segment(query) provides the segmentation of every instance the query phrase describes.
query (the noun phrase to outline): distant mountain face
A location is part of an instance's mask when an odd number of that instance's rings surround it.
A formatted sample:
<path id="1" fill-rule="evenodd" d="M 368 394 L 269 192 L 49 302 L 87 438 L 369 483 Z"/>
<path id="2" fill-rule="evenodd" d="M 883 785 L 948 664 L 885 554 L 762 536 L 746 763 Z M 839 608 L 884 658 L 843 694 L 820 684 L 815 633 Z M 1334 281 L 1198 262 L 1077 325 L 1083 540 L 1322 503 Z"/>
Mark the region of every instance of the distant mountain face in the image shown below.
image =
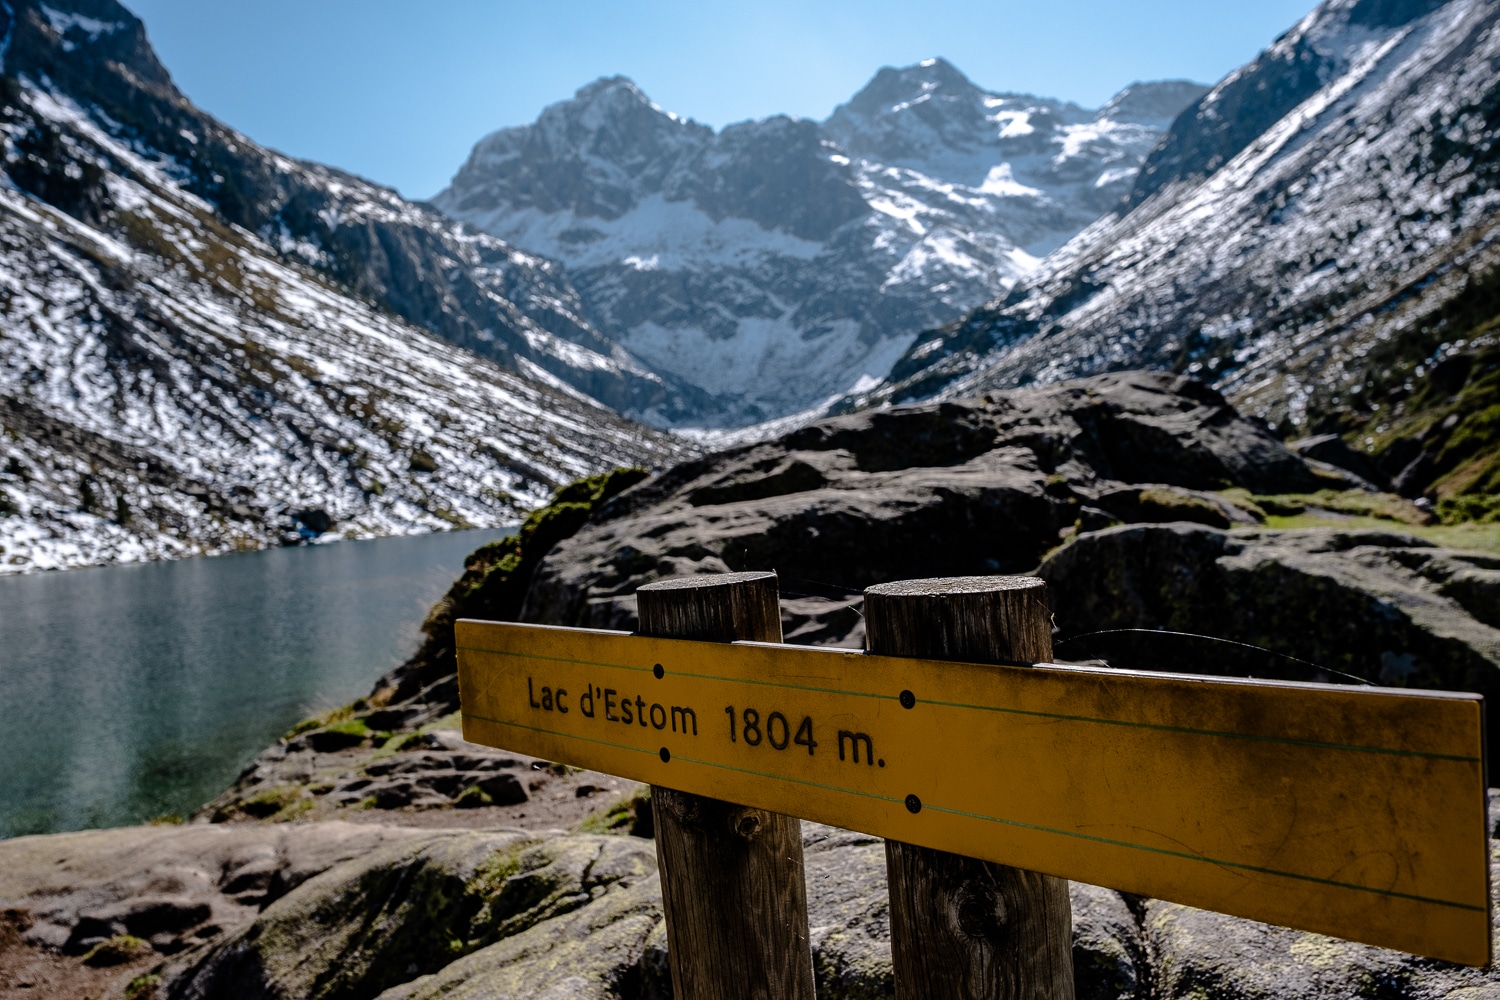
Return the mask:
<path id="1" fill-rule="evenodd" d="M 1020 288 L 951 325 L 918 338 L 880 389 L 852 402 L 966 395 L 997 387 L 1138 367 L 1166 368 L 1207 377 L 1243 406 L 1293 431 L 1343 408 L 1372 410 L 1375 388 L 1384 397 L 1459 350 L 1472 335 L 1457 316 L 1493 316 L 1493 290 L 1500 281 L 1500 6 L 1492 0 L 1330 0 L 1179 115 L 1135 179 L 1128 201 L 1060 249 Z"/>
<path id="2" fill-rule="evenodd" d="M 1128 192 L 1140 165 L 1178 113 L 1208 89 L 1184 80 L 1133 84 L 1096 112 L 1072 104 L 1021 94 L 995 94 L 981 90 L 944 60 L 930 60 L 904 69 L 883 68 L 864 89 L 823 123 L 823 132 L 856 160 L 855 170 L 873 205 L 883 200 L 899 205 L 904 198 L 962 215 L 969 229 L 994 229 L 1028 255 L 1042 257 L 1116 205 Z"/>
<path id="3" fill-rule="evenodd" d="M 1046 254 L 1126 196 L 1138 168 L 1175 114 L 1207 89 L 1183 82 L 1132 85 L 1099 113 L 1038 97 L 984 92 L 942 59 L 899 70 L 887 69 L 824 123 L 780 117 L 732 125 L 718 132 L 663 111 L 624 78 L 602 79 L 546 110 L 533 125 L 502 130 L 483 139 L 435 205 L 443 211 L 533 253 L 563 262 L 580 293 L 584 315 L 648 369 L 699 392 L 679 406 L 634 407 L 628 411 L 659 423 L 731 426 L 783 416 L 884 377 L 918 330 L 955 316 L 1004 291 Z"/>
<path id="4" fill-rule="evenodd" d="M 681 452 L 681 444 L 627 422 L 567 383 L 642 406 L 666 390 L 660 380 L 616 362 L 617 349 L 579 318 L 576 295 L 553 266 L 349 175 L 280 157 L 203 114 L 178 93 L 146 42 L 141 22 L 111 0 L 0 3 L 0 126 L 5 150 L 0 185 L 0 573 L 263 546 L 326 533 L 363 536 L 505 522 L 538 504 L 561 482 L 619 463 L 663 461 Z M 456 344 L 516 367 L 508 371 Z"/>

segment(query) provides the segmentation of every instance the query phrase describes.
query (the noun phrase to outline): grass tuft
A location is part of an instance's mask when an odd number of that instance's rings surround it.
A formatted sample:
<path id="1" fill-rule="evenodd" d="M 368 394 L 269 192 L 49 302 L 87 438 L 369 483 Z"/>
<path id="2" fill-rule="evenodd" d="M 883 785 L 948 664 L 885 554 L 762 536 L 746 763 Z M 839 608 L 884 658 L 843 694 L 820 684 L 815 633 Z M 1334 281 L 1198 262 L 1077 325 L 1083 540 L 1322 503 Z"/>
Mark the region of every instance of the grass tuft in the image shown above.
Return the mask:
<path id="1" fill-rule="evenodd" d="M 579 832 L 598 834 L 624 834 L 648 838 L 654 836 L 654 823 L 651 800 L 650 787 L 644 784 L 638 786 L 631 792 L 585 818 L 577 827 Z"/>
<path id="2" fill-rule="evenodd" d="M 127 963 L 152 949 L 150 945 L 142 939 L 128 934 L 115 936 L 97 945 L 82 957 L 82 963 L 94 967 L 105 967 Z"/>

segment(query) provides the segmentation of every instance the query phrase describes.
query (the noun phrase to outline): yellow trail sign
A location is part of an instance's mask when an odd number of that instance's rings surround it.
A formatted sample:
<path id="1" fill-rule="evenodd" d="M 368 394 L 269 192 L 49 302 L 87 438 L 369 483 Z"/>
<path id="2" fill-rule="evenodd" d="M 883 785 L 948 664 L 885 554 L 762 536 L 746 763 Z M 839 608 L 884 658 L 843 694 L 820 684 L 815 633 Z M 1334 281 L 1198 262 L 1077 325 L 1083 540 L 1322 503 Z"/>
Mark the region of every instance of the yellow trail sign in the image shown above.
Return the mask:
<path id="1" fill-rule="evenodd" d="M 579 629 L 460 620 L 457 637 L 464 738 L 471 741 L 924 846 L 1226 913 L 1475 965 L 1490 960 L 1485 783 L 1482 761 L 1482 701 L 1479 696 L 1062 667 L 1009 667 L 881 656 L 856 651 L 755 643 L 711 643 Z"/>

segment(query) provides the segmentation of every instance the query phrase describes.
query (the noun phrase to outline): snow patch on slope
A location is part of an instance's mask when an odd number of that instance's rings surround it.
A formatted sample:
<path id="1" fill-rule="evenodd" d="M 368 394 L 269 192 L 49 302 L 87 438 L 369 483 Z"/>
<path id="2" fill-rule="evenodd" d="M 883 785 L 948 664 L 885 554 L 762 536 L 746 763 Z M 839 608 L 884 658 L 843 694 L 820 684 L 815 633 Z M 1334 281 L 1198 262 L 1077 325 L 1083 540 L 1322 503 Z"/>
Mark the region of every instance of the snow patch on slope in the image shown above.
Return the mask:
<path id="1" fill-rule="evenodd" d="M 554 376 L 528 380 L 375 309 L 308 271 L 281 261 L 260 237 L 221 223 L 154 158 L 115 138 L 65 97 L 27 84 L 18 110 L 64 128 L 72 161 L 54 166 L 82 178 L 84 165 L 104 170 L 93 211 L 98 221 L 84 221 L 10 187 L 0 189 L 0 574 L 220 552 L 316 538 L 354 538 L 506 523 L 545 500 L 557 485 L 624 461 L 655 463 L 681 452 L 681 444 L 628 423 Z M 544 344 L 581 364 L 598 363 L 575 344 Z"/>

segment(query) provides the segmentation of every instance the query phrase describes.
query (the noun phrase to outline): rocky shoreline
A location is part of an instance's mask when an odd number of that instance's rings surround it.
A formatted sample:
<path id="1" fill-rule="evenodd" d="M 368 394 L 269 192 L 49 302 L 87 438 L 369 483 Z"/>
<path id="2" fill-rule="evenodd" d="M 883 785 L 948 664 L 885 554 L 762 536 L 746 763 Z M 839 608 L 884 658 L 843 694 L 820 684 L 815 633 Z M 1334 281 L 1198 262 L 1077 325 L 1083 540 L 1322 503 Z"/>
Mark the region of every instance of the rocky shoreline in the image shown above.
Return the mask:
<path id="1" fill-rule="evenodd" d="M 458 617 L 506 618 L 578 626 L 633 628 L 635 587 L 667 575 L 767 568 L 780 571 L 787 641 L 860 646 L 860 589 L 890 578 L 1033 570 L 1049 581 L 1060 657 L 1118 665 L 1490 691 L 1500 670 L 1500 555 L 1437 545 L 1429 513 L 1374 489 L 1358 470 L 1299 455 L 1198 383 L 1168 375 L 1129 373 L 939 405 L 905 407 L 835 418 L 651 475 L 631 470 L 575 483 L 529 520 L 516 537 L 481 548 L 427 621 L 424 647 L 362 701 L 298 727 L 258 757 L 229 789 L 184 824 L 25 837 L 0 843 L 0 999 L 60 995 L 126 998 L 596 997 L 629 1000 L 670 996 L 664 927 L 645 791 L 625 781 L 464 743 L 457 731 L 451 624 Z M 1074 883 L 1074 956 L 1079 998 L 1500 998 L 1500 976 Z M 810 920 L 819 997 L 866 998 L 892 995 L 883 845 L 879 839 L 804 823 Z M 1293 506 L 1326 512 L 1328 527 L 1284 531 L 1275 512 Z M 1182 647 L 1169 633 L 1202 631 L 1246 646 Z M 1123 646 L 1093 633 L 1149 629 Z"/>

